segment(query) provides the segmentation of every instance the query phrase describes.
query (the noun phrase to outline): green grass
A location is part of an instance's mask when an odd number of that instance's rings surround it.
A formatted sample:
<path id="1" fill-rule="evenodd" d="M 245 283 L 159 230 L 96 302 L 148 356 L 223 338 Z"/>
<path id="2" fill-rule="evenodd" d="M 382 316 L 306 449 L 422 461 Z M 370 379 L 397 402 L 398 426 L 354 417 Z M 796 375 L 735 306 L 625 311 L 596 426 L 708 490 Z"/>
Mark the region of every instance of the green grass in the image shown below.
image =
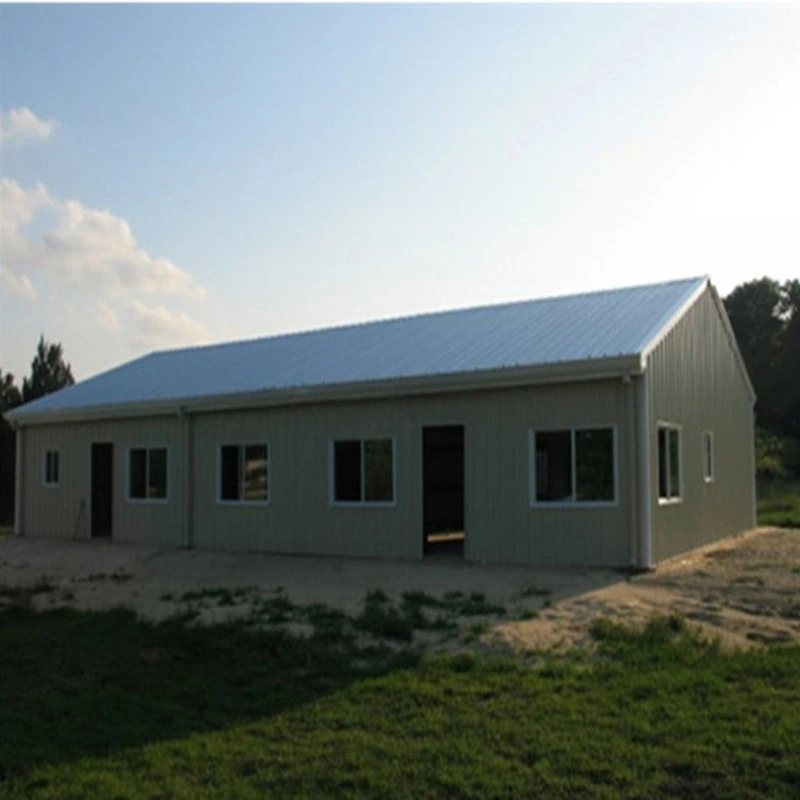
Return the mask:
<path id="1" fill-rule="evenodd" d="M 794 528 L 800 528 L 800 481 L 789 481 L 775 480 L 773 481 L 760 481 L 757 486 L 757 515 L 759 525 Z"/>
<path id="2" fill-rule="evenodd" d="M 372 592 L 359 618 L 322 606 L 296 607 L 279 591 L 283 613 L 302 614 L 312 633 L 294 637 L 279 625 L 252 631 L 253 618 L 211 627 L 188 626 L 177 618 L 158 625 L 143 622 L 126 610 L 91 615 L 65 609 L 37 613 L 21 602 L 0 612 L 0 731 L 0 795 L 10 798 L 331 797 L 487 798 L 502 797 L 635 797 L 796 798 L 800 785 L 800 647 L 782 647 L 731 656 L 689 634 L 680 618 L 657 619 L 640 635 L 603 620 L 593 627 L 600 654 L 593 660 L 548 659 L 534 664 L 464 652 L 451 656 L 426 656 L 383 639 L 395 633 L 384 617 L 405 619 L 416 610 L 469 600 L 466 595 L 442 600 L 416 594 L 398 607 Z M 378 608 L 384 616 L 360 629 L 354 624 Z"/>

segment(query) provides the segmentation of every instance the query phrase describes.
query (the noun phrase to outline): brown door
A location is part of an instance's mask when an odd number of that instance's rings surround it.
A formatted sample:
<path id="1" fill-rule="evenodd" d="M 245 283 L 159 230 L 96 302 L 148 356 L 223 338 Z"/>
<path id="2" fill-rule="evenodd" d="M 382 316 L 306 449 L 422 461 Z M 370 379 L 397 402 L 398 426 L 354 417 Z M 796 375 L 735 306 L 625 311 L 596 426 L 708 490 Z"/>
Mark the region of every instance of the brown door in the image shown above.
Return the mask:
<path id="1" fill-rule="evenodd" d="M 91 537 L 112 537 L 113 502 L 113 443 L 93 443 L 91 447 Z"/>

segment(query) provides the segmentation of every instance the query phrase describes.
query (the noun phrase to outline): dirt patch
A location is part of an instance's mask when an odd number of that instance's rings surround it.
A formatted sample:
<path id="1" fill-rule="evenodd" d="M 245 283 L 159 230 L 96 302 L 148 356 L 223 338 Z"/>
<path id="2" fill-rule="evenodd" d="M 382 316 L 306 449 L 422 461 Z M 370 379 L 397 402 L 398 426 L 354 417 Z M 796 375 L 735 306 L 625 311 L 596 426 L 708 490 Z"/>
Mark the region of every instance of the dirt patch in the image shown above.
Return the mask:
<path id="1" fill-rule="evenodd" d="M 435 624 L 415 632 L 415 639 L 429 647 L 448 649 L 479 643 L 488 649 L 563 652 L 573 648 L 592 649 L 591 622 L 600 616 L 642 627 L 653 614 L 679 614 L 727 647 L 744 648 L 775 642 L 800 641 L 800 531 L 763 528 L 661 565 L 651 573 L 633 576 L 617 570 L 536 568 L 470 565 L 444 559 L 420 563 L 148 548 L 104 542 L 79 543 L 15 538 L 0 540 L 0 604 L 12 601 L 26 591 L 36 608 L 73 607 L 89 611 L 125 606 L 154 621 L 182 613 L 195 623 L 211 623 L 252 614 L 255 608 L 269 624 L 284 624 L 306 635 L 317 624 L 334 624 L 336 619 L 321 619 L 319 609 L 333 609 L 354 617 L 363 611 L 366 594 L 379 589 L 396 605 L 413 600 L 430 623 L 457 605 L 460 632 L 437 633 Z M 285 613 L 293 607 L 307 609 L 301 615 Z M 159 654 L 145 653 L 142 659 L 157 659 Z"/>
<path id="2" fill-rule="evenodd" d="M 565 651 L 574 647 L 591 650 L 592 644 L 589 628 L 592 620 L 603 616 L 641 628 L 653 614 L 679 614 L 709 637 L 718 639 L 725 648 L 748 648 L 763 644 L 782 642 L 800 642 L 800 530 L 763 528 L 660 565 L 654 571 L 565 600 L 542 612 L 539 619 L 503 624 L 494 628 L 485 639 L 487 644 L 519 650 Z"/>

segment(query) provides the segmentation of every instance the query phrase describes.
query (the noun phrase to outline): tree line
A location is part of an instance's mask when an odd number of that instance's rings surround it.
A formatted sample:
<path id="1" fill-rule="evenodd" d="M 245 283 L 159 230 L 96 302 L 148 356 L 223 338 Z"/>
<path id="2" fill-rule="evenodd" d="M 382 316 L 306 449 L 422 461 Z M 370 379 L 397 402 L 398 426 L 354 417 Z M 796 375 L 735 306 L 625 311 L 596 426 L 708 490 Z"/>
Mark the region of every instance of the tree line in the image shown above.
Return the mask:
<path id="1" fill-rule="evenodd" d="M 13 374 L 5 373 L 0 367 L 0 415 L 24 403 L 30 402 L 74 383 L 70 364 L 65 362 L 61 343 L 50 344 L 41 335 L 31 366 L 30 377 L 23 377 L 21 388 L 16 385 Z M 16 442 L 15 432 L 4 418 L 0 416 L 0 525 L 10 525 L 13 521 L 14 505 Z"/>
<path id="2" fill-rule="evenodd" d="M 783 283 L 764 277 L 738 286 L 723 300 L 757 396 L 756 413 L 757 435 L 756 444 L 758 477 L 769 479 L 782 478 L 800 479 L 800 279 L 787 280 Z"/>

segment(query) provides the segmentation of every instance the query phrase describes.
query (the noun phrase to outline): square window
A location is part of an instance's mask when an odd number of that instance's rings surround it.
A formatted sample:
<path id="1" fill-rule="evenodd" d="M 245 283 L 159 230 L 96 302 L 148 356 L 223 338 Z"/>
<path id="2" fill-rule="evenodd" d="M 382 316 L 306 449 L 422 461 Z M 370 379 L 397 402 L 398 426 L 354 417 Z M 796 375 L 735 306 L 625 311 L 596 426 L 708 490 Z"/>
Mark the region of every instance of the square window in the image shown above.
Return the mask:
<path id="1" fill-rule="evenodd" d="M 129 450 L 128 471 L 128 500 L 158 501 L 166 500 L 168 495 L 168 461 L 166 448 L 133 448 Z"/>
<path id="2" fill-rule="evenodd" d="M 333 503 L 385 504 L 394 502 L 394 444 L 392 438 L 362 440 L 342 440 L 333 443 Z"/>
<path id="3" fill-rule="evenodd" d="M 267 443 L 242 445 L 224 445 L 220 447 L 219 460 L 219 500 L 223 502 L 238 503 L 267 503 L 269 498 L 269 467 L 268 448 Z"/>
<path id="4" fill-rule="evenodd" d="M 615 446 L 615 433 L 613 427 L 559 430 L 561 431 L 538 431 L 533 434 L 533 462 L 532 467 L 535 479 L 535 497 L 532 502 L 538 504 L 603 504 L 614 503 L 616 499 Z"/>

